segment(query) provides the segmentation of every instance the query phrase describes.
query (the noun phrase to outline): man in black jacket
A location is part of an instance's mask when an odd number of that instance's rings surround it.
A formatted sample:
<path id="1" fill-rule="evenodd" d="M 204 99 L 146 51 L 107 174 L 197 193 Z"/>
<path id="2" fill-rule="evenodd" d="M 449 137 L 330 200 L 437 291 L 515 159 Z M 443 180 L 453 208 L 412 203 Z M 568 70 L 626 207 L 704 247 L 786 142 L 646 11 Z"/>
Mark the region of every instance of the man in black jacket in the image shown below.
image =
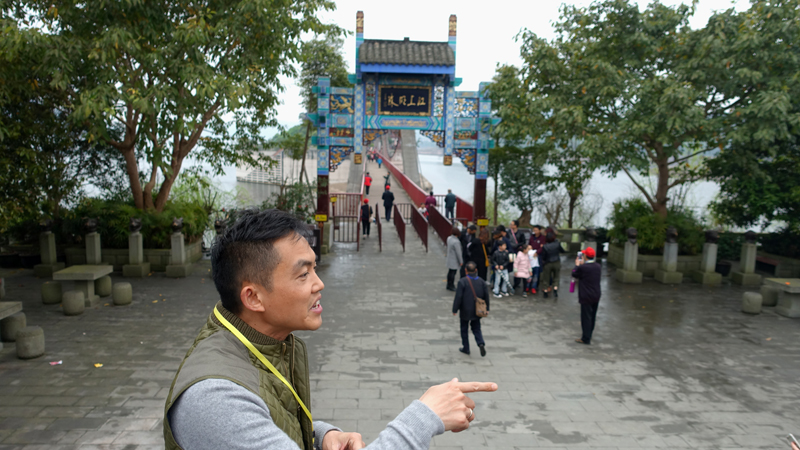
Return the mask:
<path id="1" fill-rule="evenodd" d="M 477 233 L 477 227 L 473 224 L 472 224 L 462 230 L 462 233 L 460 238 L 462 249 L 462 257 L 463 261 L 467 261 L 471 259 L 471 257 L 469 245 L 473 240 L 477 240 L 476 231 Z M 466 265 L 462 265 L 460 271 L 460 278 L 466 277 L 465 266 Z"/>
<path id="2" fill-rule="evenodd" d="M 601 289 L 600 285 L 601 277 L 601 265 L 595 261 L 595 250 L 588 246 L 583 252 L 583 256 L 576 258 L 575 266 L 572 272 L 572 277 L 579 281 L 578 289 L 579 293 L 579 302 L 581 306 L 581 314 L 582 336 L 580 339 L 576 339 L 576 342 L 588 345 L 590 344 L 595 324 L 598 306 L 601 295 Z"/>
<path id="3" fill-rule="evenodd" d="M 390 186 L 387 184 L 385 188 L 385 192 L 382 195 L 383 204 L 385 209 L 385 217 L 387 222 L 390 222 L 391 213 L 394 200 L 394 194 L 390 190 Z"/>
<path id="4" fill-rule="evenodd" d="M 486 355 L 485 344 L 482 334 L 480 324 L 480 318 L 476 314 L 476 307 L 475 305 L 476 297 L 483 299 L 486 303 L 488 313 L 490 308 L 488 291 L 488 287 L 478 275 L 476 263 L 470 261 L 465 265 L 467 276 L 463 278 L 458 282 L 452 310 L 454 316 L 460 312 L 462 347 L 459 351 L 466 354 L 470 354 L 468 331 L 470 325 L 482 357 Z"/>

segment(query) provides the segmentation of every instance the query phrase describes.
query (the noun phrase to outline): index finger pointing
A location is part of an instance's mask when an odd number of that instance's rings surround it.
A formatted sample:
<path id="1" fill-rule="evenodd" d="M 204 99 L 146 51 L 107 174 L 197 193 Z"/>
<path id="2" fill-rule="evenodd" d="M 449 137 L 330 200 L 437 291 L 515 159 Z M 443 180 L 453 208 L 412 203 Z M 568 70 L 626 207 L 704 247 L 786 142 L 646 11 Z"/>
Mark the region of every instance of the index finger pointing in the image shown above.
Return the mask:
<path id="1" fill-rule="evenodd" d="M 476 392 L 490 392 L 498 390 L 498 385 L 496 383 L 488 382 L 460 382 L 456 385 L 463 393 Z"/>

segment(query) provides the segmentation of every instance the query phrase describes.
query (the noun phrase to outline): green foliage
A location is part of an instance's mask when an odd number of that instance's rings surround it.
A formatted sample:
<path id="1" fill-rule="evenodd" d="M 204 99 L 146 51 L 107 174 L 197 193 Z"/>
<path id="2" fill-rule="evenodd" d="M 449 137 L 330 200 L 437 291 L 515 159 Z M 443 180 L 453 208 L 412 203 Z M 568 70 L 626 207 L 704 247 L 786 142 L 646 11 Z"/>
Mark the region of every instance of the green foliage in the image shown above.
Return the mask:
<path id="1" fill-rule="evenodd" d="M 211 167 L 219 175 L 227 164 L 243 163 L 255 167 L 267 167 L 268 161 L 260 159 L 256 152 L 265 142 L 262 131 L 277 124 L 275 107 L 284 88 L 281 79 L 297 75 L 294 63 L 301 61 L 301 37 L 306 33 L 337 33 L 338 27 L 323 24 L 317 16 L 318 12 L 335 9 L 330 0 L 209 0 L 201 3 L 136 1 L 19 0 L 2 4 L 3 16 L 41 32 L 34 50 L 40 57 L 30 70 L 51 77 L 50 85 L 64 94 L 66 103 L 74 107 L 70 115 L 73 120 L 88 127 L 89 139 L 107 142 L 125 156 L 132 197 L 137 208 L 163 210 L 186 157 L 191 153 L 193 159 Z M 123 136 L 114 136 L 113 129 L 123 129 Z M 14 45 L 4 38 L 0 48 Z M 138 165 L 141 160 L 147 161 L 142 171 Z M 158 175 L 163 180 L 157 188 Z"/>
<path id="2" fill-rule="evenodd" d="M 704 165 L 687 164 L 693 157 L 736 142 L 766 147 L 781 139 L 787 139 L 800 124 L 800 112 L 791 108 L 791 98 L 798 98 L 800 59 L 796 50 L 800 44 L 796 24 L 800 16 L 799 0 L 755 1 L 749 10 L 741 14 L 732 9 L 713 15 L 706 27 L 694 31 L 687 25 L 694 8 L 683 4 L 673 8 L 654 1 L 643 11 L 627 0 L 604 0 L 583 7 L 562 5 L 560 20 L 554 24 L 558 37 L 549 42 L 529 30 L 521 33 L 523 66 L 521 73 L 527 101 L 523 107 L 517 107 L 506 116 L 518 116 L 529 137 L 552 139 L 559 143 L 576 136 L 581 138 L 580 154 L 610 174 L 626 172 L 638 187 L 653 210 L 666 217 L 671 188 L 705 177 Z M 635 173 L 657 177 L 653 190 L 636 181 Z M 546 124 L 547 134 L 542 131 L 541 121 Z"/>
<path id="3" fill-rule="evenodd" d="M 720 185 L 720 194 L 711 205 L 712 210 L 720 220 L 741 227 L 747 227 L 760 225 L 767 226 L 774 221 L 784 221 L 788 229 L 800 230 L 800 147 L 797 143 L 781 142 L 780 145 L 767 151 L 752 147 L 748 148 L 737 147 L 724 151 L 708 162 L 711 175 Z"/>
<path id="4" fill-rule="evenodd" d="M 767 233 L 759 235 L 759 241 L 761 244 L 761 250 L 773 254 L 791 258 L 800 259 L 800 232 L 786 228 L 776 233 Z"/>
<path id="5" fill-rule="evenodd" d="M 141 218 L 142 222 L 141 232 L 143 237 L 145 248 L 170 248 L 171 225 L 174 217 L 183 217 L 184 221 L 183 233 L 189 242 L 193 242 L 201 237 L 208 224 L 208 215 L 201 205 L 181 202 L 170 202 L 162 212 L 147 212 L 139 210 L 130 204 L 115 203 L 89 198 L 84 201 L 73 210 L 69 218 L 65 219 L 61 228 L 62 238 L 69 242 L 80 242 L 85 232 L 82 226 L 84 217 L 98 218 L 98 233 L 100 233 L 103 247 L 108 248 L 128 248 L 129 222 L 131 217 Z"/>
<path id="6" fill-rule="evenodd" d="M 342 36 L 343 31 L 337 29 L 318 36 L 311 40 L 304 42 L 301 49 L 301 69 L 298 84 L 301 89 L 301 93 L 306 112 L 312 113 L 317 111 L 317 96 L 312 89 L 317 86 L 319 76 L 330 76 L 331 86 L 338 87 L 351 87 L 348 77 L 347 63 L 344 58 L 342 48 L 344 40 Z"/>
<path id="7" fill-rule="evenodd" d="M 639 248 L 642 254 L 660 254 L 663 250 L 666 231 L 669 226 L 674 226 L 678 233 L 679 254 L 692 255 L 700 253 L 704 242 L 704 234 L 702 224 L 688 211 L 676 209 L 670 210 L 666 218 L 654 213 L 649 205 L 643 200 L 639 198 L 633 198 L 614 203 L 609 222 L 612 227 L 607 233 L 610 238 L 618 242 L 623 242 L 627 240 L 626 230 L 631 227 L 637 228 Z"/>
<path id="8" fill-rule="evenodd" d="M 740 259 L 741 251 L 741 247 L 744 242 L 744 238 L 742 233 L 722 232 L 724 233 L 720 233 L 718 244 L 718 260 L 736 261 Z"/>
<path id="9" fill-rule="evenodd" d="M 262 203 L 261 209 L 276 209 L 289 212 L 307 223 L 314 223 L 314 216 L 316 209 L 316 184 L 307 185 L 299 182 L 294 184 L 283 187 L 280 193 L 275 194 L 269 199 Z"/>

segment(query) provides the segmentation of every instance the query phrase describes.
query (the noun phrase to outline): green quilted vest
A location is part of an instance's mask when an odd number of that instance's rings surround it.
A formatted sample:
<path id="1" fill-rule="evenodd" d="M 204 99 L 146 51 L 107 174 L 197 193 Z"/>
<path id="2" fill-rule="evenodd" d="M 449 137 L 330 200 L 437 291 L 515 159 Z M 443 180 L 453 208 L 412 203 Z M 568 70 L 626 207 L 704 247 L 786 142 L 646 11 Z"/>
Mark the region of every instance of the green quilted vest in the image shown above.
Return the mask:
<path id="1" fill-rule="evenodd" d="M 264 400 L 274 423 L 290 437 L 301 449 L 313 450 L 313 429 L 311 423 L 289 389 L 275 376 L 230 332 L 219 323 L 212 311 L 207 321 L 184 358 L 173 381 L 166 401 L 163 430 L 167 450 L 182 449 L 175 440 L 169 424 L 168 413 L 175 401 L 187 388 L 200 381 L 211 378 L 227 379 L 249 390 Z M 291 334 L 285 341 L 278 341 L 256 331 L 218 303 L 216 307 L 225 318 L 244 335 L 291 384 L 306 406 L 310 407 L 310 388 L 307 353 L 304 342 Z"/>

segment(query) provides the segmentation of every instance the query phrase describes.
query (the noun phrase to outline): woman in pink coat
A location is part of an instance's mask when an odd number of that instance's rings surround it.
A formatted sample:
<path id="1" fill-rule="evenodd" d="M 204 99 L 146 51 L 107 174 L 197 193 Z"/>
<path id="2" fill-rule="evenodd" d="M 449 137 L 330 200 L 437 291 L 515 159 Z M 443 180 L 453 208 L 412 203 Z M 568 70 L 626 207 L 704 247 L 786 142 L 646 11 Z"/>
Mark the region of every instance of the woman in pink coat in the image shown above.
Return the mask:
<path id="1" fill-rule="evenodd" d="M 531 249 L 531 245 L 524 245 L 519 247 L 519 250 L 515 257 L 513 265 L 515 278 L 522 279 L 521 283 L 523 286 L 523 297 L 527 297 L 527 292 L 525 288 L 527 285 L 527 281 L 531 276 L 531 266 L 527 251 Z"/>

